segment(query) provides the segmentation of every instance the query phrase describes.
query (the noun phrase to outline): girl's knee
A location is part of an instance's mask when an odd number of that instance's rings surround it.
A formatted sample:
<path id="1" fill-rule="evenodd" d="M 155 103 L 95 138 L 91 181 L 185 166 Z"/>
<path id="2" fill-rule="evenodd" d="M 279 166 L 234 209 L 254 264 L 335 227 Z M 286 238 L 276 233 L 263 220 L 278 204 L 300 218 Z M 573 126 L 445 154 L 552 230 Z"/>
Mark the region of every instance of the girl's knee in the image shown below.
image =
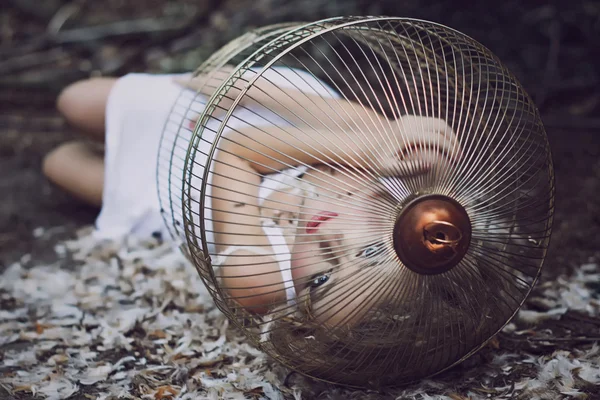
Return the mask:
<path id="1" fill-rule="evenodd" d="M 102 158 L 91 149 L 87 143 L 81 142 L 69 142 L 58 147 L 49 153 L 44 159 L 42 165 L 43 174 L 53 183 L 90 204 L 95 205 L 101 205 L 103 185 L 103 170 L 104 168 Z"/>
<path id="2" fill-rule="evenodd" d="M 71 84 L 64 88 L 58 96 L 56 102 L 56 107 L 59 112 L 67 117 L 71 110 L 75 107 L 77 103 L 78 97 L 81 97 L 82 87 L 86 87 L 89 80 L 83 80 Z"/>
<path id="3" fill-rule="evenodd" d="M 83 142 L 74 141 L 62 144 L 48 153 L 44 158 L 42 164 L 42 171 L 46 177 L 52 180 L 57 180 L 58 177 L 61 176 L 70 169 L 73 169 L 73 164 L 80 164 L 81 160 L 92 160 L 95 156 L 89 148 L 87 144 Z"/>
<path id="4" fill-rule="evenodd" d="M 82 105 L 93 93 L 93 89 L 101 78 L 92 78 L 89 79 L 78 81 L 71 84 L 64 88 L 58 96 L 56 102 L 56 107 L 60 113 L 64 115 L 67 119 L 77 113 L 85 109 Z"/>
<path id="5" fill-rule="evenodd" d="M 69 158 L 69 153 L 72 153 L 75 143 L 66 143 L 59 146 L 51 151 L 43 158 L 42 165 L 42 171 L 45 176 L 52 181 L 56 181 L 59 177 L 60 173 L 63 169 L 65 161 Z"/>
<path id="6" fill-rule="evenodd" d="M 105 109 L 109 94 L 115 82 L 115 78 L 93 78 L 77 82 L 66 87 L 58 96 L 56 102 L 56 106 L 58 110 L 67 120 L 70 124 L 86 133 L 93 133 L 97 136 L 103 132 L 104 126 Z"/>

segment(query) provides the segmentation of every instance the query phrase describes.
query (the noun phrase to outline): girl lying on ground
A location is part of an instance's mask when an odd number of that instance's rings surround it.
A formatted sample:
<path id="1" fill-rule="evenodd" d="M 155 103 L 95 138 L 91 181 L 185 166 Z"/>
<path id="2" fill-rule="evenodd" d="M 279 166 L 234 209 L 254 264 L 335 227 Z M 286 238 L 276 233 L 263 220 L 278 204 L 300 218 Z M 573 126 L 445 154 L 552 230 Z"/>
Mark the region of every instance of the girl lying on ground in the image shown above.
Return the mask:
<path id="1" fill-rule="evenodd" d="M 450 127 L 442 119 L 407 115 L 391 120 L 361 104 L 346 100 L 325 84 L 305 72 L 286 68 L 270 68 L 237 106 L 232 119 L 246 122 L 242 124 L 228 123 L 220 140 L 211 171 L 210 220 L 212 224 L 210 242 L 215 244 L 222 285 L 232 300 L 252 313 L 263 314 L 275 306 L 307 298 L 311 301 L 312 317 L 331 326 L 351 324 L 396 287 L 386 284 L 385 259 L 381 259 L 382 249 L 390 244 L 381 239 L 383 225 L 388 224 L 395 211 L 384 205 L 391 195 L 404 192 L 400 178 L 404 175 L 425 174 L 436 168 L 448 168 L 452 161 L 443 155 L 457 153 L 457 140 Z M 206 87 L 215 88 L 232 70 L 226 68 L 211 77 L 216 81 L 207 86 L 202 75 L 190 81 L 188 76 L 132 74 L 118 79 L 100 78 L 75 83 L 64 90 L 57 100 L 58 110 L 76 130 L 93 142 L 104 143 L 104 152 L 91 142 L 77 141 L 63 144 L 44 159 L 43 171 L 50 180 L 87 203 L 102 207 L 96 226 L 97 236 L 115 240 L 126 235 L 147 235 L 158 232 L 167 237 L 157 195 L 156 171 L 158 150 L 162 132 L 172 107 L 182 89 L 191 93 L 202 87 L 204 101 L 211 94 Z M 379 266 L 383 272 L 370 280 L 353 278 L 368 273 L 372 266 Z M 218 120 L 224 116 L 229 103 L 224 100 L 210 117 Z M 377 145 L 377 135 L 385 135 L 395 147 Z M 388 181 L 376 179 L 364 161 L 369 160 L 377 174 L 390 177 Z M 360 295 L 348 297 L 354 286 L 360 284 Z"/>

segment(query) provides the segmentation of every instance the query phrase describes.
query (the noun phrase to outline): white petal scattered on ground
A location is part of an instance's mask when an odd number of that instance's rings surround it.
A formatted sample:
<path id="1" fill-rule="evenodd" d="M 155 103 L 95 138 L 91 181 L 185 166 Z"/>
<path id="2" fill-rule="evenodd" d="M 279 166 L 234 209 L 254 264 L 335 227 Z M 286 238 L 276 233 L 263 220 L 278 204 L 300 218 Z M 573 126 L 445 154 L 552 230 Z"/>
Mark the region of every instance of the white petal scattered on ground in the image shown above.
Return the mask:
<path id="1" fill-rule="evenodd" d="M 0 311 L 0 395 L 4 388 L 15 395 L 51 399 L 63 399 L 77 393 L 100 399 L 231 399 L 264 398 L 273 400 L 322 398 L 327 399 L 379 399 L 410 398 L 428 400 L 485 399 L 584 398 L 586 387 L 600 384 L 600 348 L 592 343 L 565 351 L 530 354 L 498 348 L 467 362 L 448 374 L 412 386 L 383 393 L 350 390 L 312 381 L 273 363 L 263 354 L 250 345 L 216 308 L 196 272 L 183 256 L 166 245 L 130 241 L 124 244 L 98 243 L 87 233 L 77 240 L 56 246 L 57 260 L 68 255 L 77 261 L 67 269 L 61 269 L 60 263 L 34 266 L 28 257 L 6 269 L 0 278 L 0 302 L 12 305 Z M 600 270 L 595 263 L 583 265 L 574 275 L 542 283 L 528 305 L 502 332 L 515 340 L 524 340 L 534 334 L 549 335 L 553 332 L 536 332 L 534 327 L 542 322 L 559 319 L 572 310 L 595 317 L 600 314 L 598 294 L 591 288 L 600 284 Z M 43 230 L 36 230 L 37 235 L 47 235 Z"/>
<path id="2" fill-rule="evenodd" d="M 537 324 L 545 320 L 550 319 L 558 319 L 568 311 L 568 308 L 556 308 L 543 312 L 531 310 L 525 310 L 527 309 L 520 310 L 517 316 L 520 321 L 532 324 Z"/>
<path id="3" fill-rule="evenodd" d="M 108 377 L 108 376 L 112 371 L 112 365 L 101 365 L 93 368 L 89 368 L 83 372 L 83 376 L 79 379 L 79 383 L 83 385 L 92 385 L 98 382 L 105 381 Z"/>

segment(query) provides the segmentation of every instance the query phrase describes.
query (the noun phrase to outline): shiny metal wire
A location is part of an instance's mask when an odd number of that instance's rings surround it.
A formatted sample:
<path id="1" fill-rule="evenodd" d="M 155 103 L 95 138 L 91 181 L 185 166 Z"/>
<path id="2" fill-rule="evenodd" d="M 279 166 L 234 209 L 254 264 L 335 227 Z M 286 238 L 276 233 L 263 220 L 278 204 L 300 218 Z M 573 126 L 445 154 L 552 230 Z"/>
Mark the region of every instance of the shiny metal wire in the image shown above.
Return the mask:
<path id="1" fill-rule="evenodd" d="M 554 175 L 548 143 L 537 109 L 516 79 L 492 53 L 474 40 L 447 27 L 426 21 L 385 17 L 333 18 L 309 24 L 282 24 L 246 34 L 220 50 L 193 74 L 195 91 L 183 91 L 164 130 L 157 175 L 162 211 L 174 237 L 180 240 L 219 307 L 255 345 L 288 367 L 318 379 L 355 386 L 374 387 L 405 384 L 445 370 L 477 351 L 514 316 L 538 278 L 548 248 L 554 204 Z M 405 205 L 423 195 L 444 195 L 460 204 L 469 216 L 472 232 L 469 249 L 458 264 L 445 273 L 427 275 L 416 273 L 400 261 L 393 244 L 394 224 Z M 314 236 L 302 228 L 316 211 L 310 204 L 319 204 L 320 210 L 339 210 L 334 229 Z M 289 247 L 274 246 L 263 237 L 265 229 L 278 228 Z M 272 265 L 292 254 L 295 266 L 284 273 Z M 293 243 L 301 241 L 314 250 L 298 250 Z M 293 284 L 296 297 L 288 298 Z"/>
<path id="2" fill-rule="evenodd" d="M 249 55 L 253 48 L 258 47 L 298 24 L 283 23 L 252 30 L 227 44 L 209 58 L 193 73 L 191 77 L 206 76 L 200 88 L 195 91 L 182 91 L 172 108 L 167 121 L 164 126 L 159 148 L 157 174 L 158 195 L 162 214 L 172 239 L 184 242 L 185 238 L 182 225 L 183 218 L 181 209 L 182 195 L 184 157 L 191 139 L 195 122 L 205 109 L 207 100 L 216 88 L 215 83 L 225 78 L 229 75 L 221 70 L 225 65 L 241 61 Z"/>

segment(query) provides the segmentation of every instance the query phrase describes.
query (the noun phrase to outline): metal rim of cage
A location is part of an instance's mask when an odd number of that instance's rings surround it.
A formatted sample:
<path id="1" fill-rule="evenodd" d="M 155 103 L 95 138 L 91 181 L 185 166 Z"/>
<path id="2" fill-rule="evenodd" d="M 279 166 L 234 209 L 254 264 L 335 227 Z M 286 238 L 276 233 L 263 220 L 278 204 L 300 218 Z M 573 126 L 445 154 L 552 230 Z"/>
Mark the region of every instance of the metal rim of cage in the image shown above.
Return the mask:
<path id="1" fill-rule="evenodd" d="M 539 277 L 550 238 L 554 200 L 554 175 L 547 140 L 536 108 L 518 82 L 489 50 L 460 32 L 432 22 L 392 17 L 340 17 L 307 24 L 292 24 L 260 37 L 262 41 L 229 44 L 206 64 L 196 74 L 216 71 L 248 49 L 248 53 L 204 101 L 206 106 L 189 132 L 181 192 L 181 206 L 187 250 L 218 306 L 258 347 L 289 368 L 316 379 L 357 387 L 374 387 L 405 384 L 445 371 L 478 351 L 514 317 Z M 390 300 L 376 312 L 386 317 L 386 337 L 372 333 L 373 327 L 327 327 L 323 321 L 309 321 L 314 308 L 309 304 L 301 317 L 282 300 L 279 314 L 257 315 L 238 306 L 238 301 L 229 296 L 212 264 L 217 255 L 207 237 L 206 199 L 210 199 L 210 168 L 228 125 L 251 91 L 275 65 L 297 56 L 293 52 L 328 36 L 338 39 L 338 34 L 371 51 L 361 55 L 389 62 L 388 76 L 395 76 L 399 93 L 393 93 L 388 77 L 371 62 L 371 71 L 380 81 L 362 80 L 363 97 L 349 98 L 347 89 L 334 84 L 342 99 L 377 108 L 384 101 L 398 109 L 390 115 L 397 121 L 409 115 L 443 119 L 457 135 L 462 158 L 456 163 L 445 162 L 425 173 L 402 174 L 407 190 L 395 190 L 387 223 L 388 243 L 386 257 L 394 262 L 395 275 L 387 273 L 389 280 L 402 278 L 409 283 L 397 283 L 395 294 L 407 303 Z M 406 217 L 407 211 L 435 201 L 434 219 L 419 220 L 415 243 L 452 250 L 455 260 L 430 273 L 409 266 L 411 257 L 396 246 L 398 221 L 415 220 Z M 195 165 L 202 153 L 201 186 L 194 187 Z M 401 96 L 404 89 L 412 96 L 402 109 L 390 99 Z M 214 138 L 208 150 L 199 151 L 199 144 L 208 133 Z M 432 226 L 445 231 L 437 238 L 425 235 Z M 392 334 L 389 326 L 401 332 L 405 320 L 413 324 L 402 334 Z M 377 97 L 373 88 L 378 84 L 385 97 Z M 213 116 L 220 107 L 225 114 L 217 118 Z M 314 78 L 316 70 L 303 65 Z M 363 283 L 372 287 L 375 277 Z M 457 218 L 447 219 L 449 209 Z M 425 129 L 422 121 L 414 130 Z M 381 108 L 384 117 L 391 114 Z M 450 335 L 456 341 L 448 344 Z M 459 243 L 462 249 L 456 256 Z"/>
<path id="2" fill-rule="evenodd" d="M 175 223 L 177 219 L 174 214 L 177 210 L 176 206 L 182 202 L 181 194 L 173 192 L 171 182 L 183 179 L 183 166 L 174 162 L 175 150 L 179 145 L 187 147 L 190 141 L 189 137 L 185 135 L 186 130 L 183 123 L 190 120 L 189 114 L 195 96 L 191 98 L 185 96 L 186 92 L 182 91 L 171 108 L 168 119 L 163 127 L 160 139 L 156 177 L 160 210 L 165 224 L 172 239 L 176 240 L 184 238 L 181 231 L 182 227 Z M 247 32 L 241 36 L 232 40 L 222 47 L 205 61 L 194 71 L 193 76 L 206 74 L 210 77 L 232 59 L 249 48 L 265 40 L 269 40 L 299 25 L 298 23 L 281 23 L 258 28 Z"/>

